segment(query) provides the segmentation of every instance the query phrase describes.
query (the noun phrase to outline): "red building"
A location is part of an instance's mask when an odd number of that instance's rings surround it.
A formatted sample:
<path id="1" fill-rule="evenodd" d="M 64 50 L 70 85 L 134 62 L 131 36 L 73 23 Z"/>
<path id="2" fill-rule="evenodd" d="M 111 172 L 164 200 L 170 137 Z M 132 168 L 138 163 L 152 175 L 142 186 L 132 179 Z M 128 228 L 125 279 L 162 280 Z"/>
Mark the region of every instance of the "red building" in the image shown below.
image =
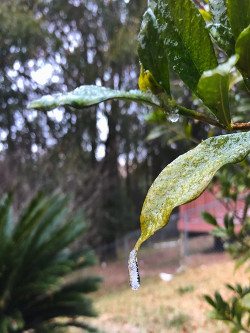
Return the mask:
<path id="1" fill-rule="evenodd" d="M 216 217 L 217 221 L 220 225 L 224 225 L 224 216 L 228 211 L 225 205 L 220 201 L 207 189 L 202 195 L 195 200 L 179 207 L 180 211 L 180 218 L 178 222 L 178 231 L 201 232 L 210 232 L 214 227 L 203 220 L 200 213 L 206 211 Z M 235 218 L 236 230 L 237 232 L 237 223 L 238 225 L 238 230 L 240 227 L 240 222 L 239 217 L 242 217 L 243 213 L 244 205 L 244 200 L 237 200 L 237 217 Z"/>

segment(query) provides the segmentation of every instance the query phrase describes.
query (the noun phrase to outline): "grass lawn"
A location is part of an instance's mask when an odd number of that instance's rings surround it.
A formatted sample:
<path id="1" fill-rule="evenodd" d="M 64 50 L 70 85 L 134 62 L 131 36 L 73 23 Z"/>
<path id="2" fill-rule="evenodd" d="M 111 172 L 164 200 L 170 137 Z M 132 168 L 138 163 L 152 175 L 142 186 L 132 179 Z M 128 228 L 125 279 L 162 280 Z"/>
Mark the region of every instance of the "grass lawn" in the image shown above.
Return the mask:
<path id="1" fill-rule="evenodd" d="M 216 289 L 220 290 L 223 296 L 230 297 L 230 292 L 225 288 L 224 283 L 229 282 L 232 284 L 235 282 L 241 282 L 246 285 L 248 281 L 247 273 L 242 268 L 234 273 L 234 262 L 223 254 L 223 260 L 219 253 L 217 263 L 212 263 L 209 261 L 205 264 L 188 268 L 183 272 L 174 276 L 170 282 L 165 282 L 161 280 L 158 274 L 154 276 L 145 276 L 141 282 L 141 286 L 138 291 L 134 291 L 130 290 L 128 284 L 124 283 L 114 288 L 106 282 L 103 287 L 94 297 L 95 307 L 99 313 L 99 318 L 88 320 L 92 325 L 99 328 L 104 332 L 111 333 L 162 333 L 166 332 L 173 333 L 229 333 L 229 328 L 224 323 L 207 319 L 205 313 L 209 308 L 202 295 L 205 294 L 212 294 Z M 71 332 L 81 332 L 76 329 Z M 216 255 L 213 260 L 216 262 Z M 194 256 L 193 261 L 196 261 Z"/>

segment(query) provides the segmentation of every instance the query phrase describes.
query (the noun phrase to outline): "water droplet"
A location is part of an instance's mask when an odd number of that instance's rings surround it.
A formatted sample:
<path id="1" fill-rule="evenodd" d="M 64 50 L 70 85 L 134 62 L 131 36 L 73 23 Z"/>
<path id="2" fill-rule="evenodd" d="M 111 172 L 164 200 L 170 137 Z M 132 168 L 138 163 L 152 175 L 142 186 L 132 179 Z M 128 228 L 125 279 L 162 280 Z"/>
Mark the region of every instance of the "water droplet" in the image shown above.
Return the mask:
<path id="1" fill-rule="evenodd" d="M 177 122 L 179 119 L 178 109 L 177 108 L 173 108 L 171 111 L 170 115 L 168 116 L 168 120 L 171 122 Z"/>
<path id="2" fill-rule="evenodd" d="M 136 290 L 139 288 L 140 284 L 140 278 L 138 268 L 137 255 L 137 251 L 138 250 L 134 249 L 130 252 L 128 263 L 129 282 L 132 290 Z"/>
<path id="3" fill-rule="evenodd" d="M 179 119 L 179 115 L 177 114 L 173 114 L 169 116 L 168 119 L 170 122 L 177 122 Z"/>

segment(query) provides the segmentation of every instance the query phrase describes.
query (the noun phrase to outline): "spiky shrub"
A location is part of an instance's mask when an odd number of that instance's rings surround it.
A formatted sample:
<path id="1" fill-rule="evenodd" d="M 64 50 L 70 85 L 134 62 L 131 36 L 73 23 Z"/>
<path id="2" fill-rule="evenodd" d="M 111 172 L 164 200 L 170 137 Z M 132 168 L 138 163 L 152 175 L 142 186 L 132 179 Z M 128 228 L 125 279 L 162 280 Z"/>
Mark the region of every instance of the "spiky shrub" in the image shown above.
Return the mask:
<path id="1" fill-rule="evenodd" d="M 44 196 L 40 194 L 34 198 L 16 221 L 12 213 L 12 195 L 8 194 L 1 199 L 0 206 L 0 333 L 25 332 L 64 332 L 65 328 L 71 326 L 81 327 L 87 331 L 96 331 L 77 318 L 80 316 L 95 316 L 91 300 L 84 295 L 97 289 L 100 282 L 100 277 L 90 276 L 72 279 L 70 274 L 95 263 L 95 257 L 93 252 L 87 249 L 76 252 L 68 248 L 77 238 L 85 232 L 87 226 L 82 213 L 70 218 L 68 212 L 67 203 L 68 199 L 59 195 Z"/>

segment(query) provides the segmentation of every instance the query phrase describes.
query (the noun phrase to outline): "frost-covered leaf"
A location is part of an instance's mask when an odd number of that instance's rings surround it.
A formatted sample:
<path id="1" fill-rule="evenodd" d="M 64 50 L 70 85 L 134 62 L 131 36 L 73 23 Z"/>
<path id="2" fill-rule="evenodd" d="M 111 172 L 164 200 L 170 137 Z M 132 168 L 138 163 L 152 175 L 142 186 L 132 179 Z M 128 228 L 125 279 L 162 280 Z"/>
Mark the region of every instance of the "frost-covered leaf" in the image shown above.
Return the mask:
<path id="1" fill-rule="evenodd" d="M 217 66 L 217 61 L 209 34 L 201 14 L 191 0 L 159 0 L 154 10 L 154 13 L 157 20 L 158 30 L 158 34 L 166 50 L 168 58 L 169 64 L 185 83 L 195 92 L 199 80 L 203 72 Z"/>
<path id="2" fill-rule="evenodd" d="M 108 88 L 91 85 L 89 86 L 82 86 L 70 92 L 44 96 L 41 98 L 30 103 L 28 107 L 30 109 L 34 109 L 47 111 L 59 106 L 65 105 L 69 105 L 79 109 L 87 107 L 112 99 L 118 99 L 139 102 L 155 106 L 159 105 L 157 98 L 153 95 L 149 93 L 142 92 L 138 90 L 131 90 L 127 92 L 114 90 Z"/>
<path id="3" fill-rule="evenodd" d="M 240 34 L 250 23 L 250 0 L 227 0 L 227 10 L 230 23 L 235 39 L 237 39 Z"/>
<path id="4" fill-rule="evenodd" d="M 241 32 L 236 42 L 236 44 L 235 48 L 236 52 L 239 56 L 239 60 L 237 65 L 241 72 L 243 74 L 248 77 L 250 77 L 250 24 L 248 27 Z"/>
<path id="5" fill-rule="evenodd" d="M 227 13 L 226 0 L 209 0 L 209 5 L 210 11 L 212 18 L 213 24 L 209 25 L 210 31 L 214 39 L 219 46 L 226 51 L 229 56 L 233 55 L 234 53 L 235 44 L 235 40 L 233 35 L 231 31 L 230 23 L 229 22 Z"/>
<path id="6" fill-rule="evenodd" d="M 202 99 L 204 103 L 217 118 L 220 122 L 230 128 L 231 120 L 228 95 L 229 87 L 229 82 L 230 78 L 229 75 L 230 71 L 237 61 L 237 56 L 232 56 L 227 62 L 223 64 L 212 70 L 204 72 L 199 82 L 198 87 L 198 96 Z"/>
<path id="7" fill-rule="evenodd" d="M 160 174 L 153 183 L 149 190 L 143 205 L 140 221 L 141 223 L 141 235 L 138 240 L 133 251 L 133 259 L 131 256 L 129 261 L 130 267 L 134 263 L 136 258 L 135 251 L 137 252 L 143 242 L 168 223 L 171 212 L 176 207 L 196 199 L 206 188 L 211 181 L 217 170 L 229 163 L 236 163 L 244 159 L 250 151 L 250 132 L 239 133 L 214 137 L 208 139 L 204 141 L 195 148 L 180 156 L 167 166 Z M 130 276 L 138 277 L 131 272 Z"/>
<path id="8" fill-rule="evenodd" d="M 159 37 L 159 27 L 155 16 L 151 8 L 149 8 L 144 14 L 138 39 L 138 53 L 140 61 L 143 66 L 144 70 L 149 70 L 152 74 L 154 78 L 161 87 L 169 94 L 170 94 L 169 72 L 167 55 L 164 46 L 163 41 Z"/>

